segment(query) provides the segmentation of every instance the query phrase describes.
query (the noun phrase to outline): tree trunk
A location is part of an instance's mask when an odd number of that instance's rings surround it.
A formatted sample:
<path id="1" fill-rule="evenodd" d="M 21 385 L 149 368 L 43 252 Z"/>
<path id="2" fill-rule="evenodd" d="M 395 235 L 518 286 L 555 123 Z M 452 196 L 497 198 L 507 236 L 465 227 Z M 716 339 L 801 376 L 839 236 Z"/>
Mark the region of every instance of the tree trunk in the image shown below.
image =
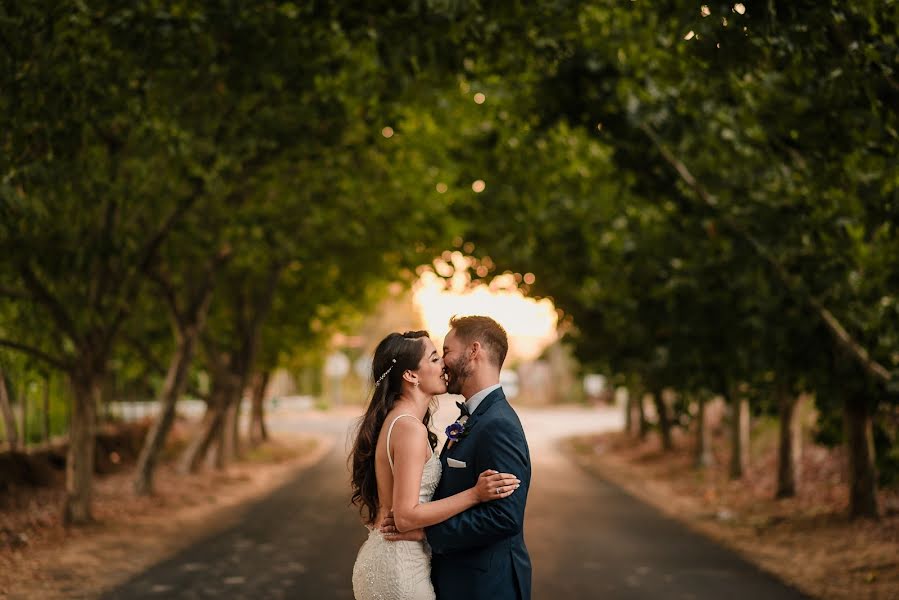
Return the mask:
<path id="1" fill-rule="evenodd" d="M 19 442 L 16 419 L 11 405 L 9 397 L 5 373 L 0 367 L 0 409 L 4 421 L 6 438 L 11 450 L 17 450 Z"/>
<path id="2" fill-rule="evenodd" d="M 48 374 L 44 380 L 43 408 L 42 413 L 42 439 L 45 444 L 49 442 L 50 434 L 50 378 Z"/>
<path id="3" fill-rule="evenodd" d="M 195 329 L 183 333 L 171 361 L 161 395 L 159 399 L 160 411 L 147 436 L 139 457 L 135 478 L 133 484 L 135 493 L 139 495 L 148 495 L 153 493 L 153 478 L 158 459 L 175 419 L 177 401 L 181 396 L 186 385 L 187 373 L 193 358 L 199 331 Z"/>
<path id="4" fill-rule="evenodd" d="M 268 431 L 265 423 L 264 406 L 265 394 L 270 378 L 270 371 L 264 371 L 255 375 L 253 379 L 249 436 L 251 445 L 257 445 L 268 439 Z"/>
<path id="5" fill-rule="evenodd" d="M 224 418 L 224 408 L 221 404 L 220 392 L 211 396 L 199 430 L 181 456 L 179 462 L 179 472 L 184 473 L 195 473 L 199 468 L 208 451 L 217 433 Z"/>
<path id="6" fill-rule="evenodd" d="M 210 467 L 222 471 L 232 462 L 236 459 L 236 443 L 233 434 L 235 430 L 235 420 L 238 408 L 239 397 L 229 396 L 229 400 L 224 407 L 221 420 L 214 433 L 209 448 L 209 453 L 206 459 L 206 464 Z"/>
<path id="7" fill-rule="evenodd" d="M 698 412 L 697 417 L 695 463 L 697 468 L 703 469 L 713 465 L 713 457 L 711 452 L 710 433 L 709 428 L 706 422 L 706 396 L 702 392 L 696 395 Z"/>
<path id="8" fill-rule="evenodd" d="M 636 401 L 639 418 L 639 438 L 641 441 L 645 440 L 650 430 L 650 424 L 646 416 L 645 401 L 645 394 L 642 388 L 638 390 Z"/>
<path id="9" fill-rule="evenodd" d="M 245 382 L 246 376 L 227 370 L 218 372 L 225 381 L 219 385 L 221 392 L 222 418 L 215 431 L 209 446 L 213 453 L 208 457 L 207 464 L 219 470 L 223 470 L 231 462 L 236 458 L 238 450 L 238 442 L 236 438 L 238 413 Z"/>
<path id="10" fill-rule="evenodd" d="M 218 454 L 218 459 L 215 465 L 217 469 L 223 469 L 229 464 L 238 458 L 239 448 L 238 432 L 239 418 L 239 413 L 242 393 L 238 395 L 229 405 L 226 411 L 223 430 L 221 436 L 221 450 Z"/>
<path id="11" fill-rule="evenodd" d="M 243 448 L 240 435 L 240 422 L 243 400 L 244 402 L 243 392 L 242 390 L 237 399 L 234 408 L 234 416 L 231 425 L 230 436 L 232 441 L 231 446 L 232 453 L 230 457 L 231 460 L 238 460 L 242 457 Z"/>
<path id="12" fill-rule="evenodd" d="M 741 479 L 749 465 L 749 444 L 750 422 L 749 402 L 734 389 L 731 394 L 732 412 L 730 421 L 731 427 L 731 450 L 730 473 L 731 479 Z"/>
<path id="13" fill-rule="evenodd" d="M 99 376 L 90 376 L 84 379 L 72 378 L 74 403 L 69 430 L 69 441 L 66 468 L 66 494 L 63 511 L 63 521 L 66 526 L 90 523 L 93 519 L 91 509 L 97 409 L 100 387 Z"/>
<path id="14" fill-rule="evenodd" d="M 258 299 L 251 318 L 247 319 L 238 319 L 237 329 L 243 333 L 239 348 L 230 352 L 219 352 L 207 339 L 207 350 L 215 374 L 213 387 L 218 389 L 219 393 L 215 407 L 215 415 L 210 418 L 208 423 L 204 417 L 204 426 L 201 436 L 190 446 L 191 455 L 186 452 L 182 463 L 182 470 L 195 470 L 213 442 L 216 442 L 216 453 L 213 463 L 220 467 L 226 459 L 225 437 L 234 427 L 226 427 L 226 412 L 232 404 L 238 407 L 240 397 L 247 385 L 248 378 L 255 361 L 259 333 L 271 306 L 283 264 L 274 263 L 270 270 L 268 283 L 262 296 Z"/>
<path id="15" fill-rule="evenodd" d="M 801 434 L 801 423 L 799 407 L 799 397 L 793 394 L 788 385 L 780 384 L 777 388 L 779 412 L 779 430 L 778 465 L 776 498 L 787 498 L 796 496 L 799 476 L 802 443 Z"/>
<path id="16" fill-rule="evenodd" d="M 658 426 L 663 449 L 667 451 L 673 448 L 671 433 L 671 420 L 666 402 L 662 390 L 654 390 L 652 393 L 653 400 L 657 411 Z"/>
<path id="17" fill-rule="evenodd" d="M 205 460 L 207 468 L 213 468 L 220 471 L 225 469 L 225 434 L 228 424 L 228 409 L 226 408 L 223 413 L 222 419 L 218 424 L 210 442 Z"/>
<path id="18" fill-rule="evenodd" d="M 21 423 L 22 445 L 26 450 L 29 445 L 28 426 L 28 409 L 27 386 L 23 380 L 18 397 L 21 413 Z"/>
<path id="19" fill-rule="evenodd" d="M 205 326 L 213 292 L 215 275 L 230 255 L 230 251 L 222 250 L 216 256 L 206 270 L 204 278 L 197 288 L 188 307 L 183 314 L 179 311 L 173 286 L 164 279 L 159 279 L 168 302 L 171 316 L 176 328 L 177 344 L 176 352 L 171 359 L 163 389 L 159 399 L 160 412 L 146 439 L 140 455 L 133 489 L 139 495 L 150 495 L 153 490 L 153 477 L 160 453 L 164 445 L 175 419 L 177 402 L 183 393 L 186 385 L 188 370 L 193 360 L 200 334 Z"/>
<path id="20" fill-rule="evenodd" d="M 631 390 L 627 388 L 624 403 L 624 427 L 623 429 L 626 434 L 630 435 L 632 430 L 633 422 L 632 414 L 633 410 L 633 404 L 631 398 Z"/>
<path id="21" fill-rule="evenodd" d="M 847 393 L 844 403 L 844 409 L 849 459 L 849 475 L 850 493 L 849 512 L 851 518 L 863 517 L 876 519 L 880 516 L 877 499 L 877 483 L 871 412 L 867 400 L 863 395 Z"/>

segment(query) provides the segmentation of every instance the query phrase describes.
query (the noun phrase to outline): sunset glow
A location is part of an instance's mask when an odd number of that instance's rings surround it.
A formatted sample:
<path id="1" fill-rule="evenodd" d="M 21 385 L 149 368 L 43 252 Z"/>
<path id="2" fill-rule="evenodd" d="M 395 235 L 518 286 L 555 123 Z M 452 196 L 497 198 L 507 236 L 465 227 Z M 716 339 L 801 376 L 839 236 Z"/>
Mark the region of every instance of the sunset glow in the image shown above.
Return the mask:
<path id="1" fill-rule="evenodd" d="M 557 339 L 557 311 L 549 299 L 536 300 L 528 297 L 519 289 L 516 276 L 510 273 L 497 276 L 489 286 L 483 283 L 472 283 L 469 269 L 473 264 L 460 252 L 454 252 L 445 259 L 435 259 L 433 269 L 424 270 L 414 288 L 414 302 L 427 328 L 438 347 L 442 347 L 442 341 L 449 329 L 448 320 L 455 315 L 483 315 L 492 317 L 505 328 L 509 336 L 510 347 L 507 362 L 532 360 L 538 357 L 545 347 Z M 536 277 L 532 274 L 527 274 L 527 280 L 533 282 Z"/>

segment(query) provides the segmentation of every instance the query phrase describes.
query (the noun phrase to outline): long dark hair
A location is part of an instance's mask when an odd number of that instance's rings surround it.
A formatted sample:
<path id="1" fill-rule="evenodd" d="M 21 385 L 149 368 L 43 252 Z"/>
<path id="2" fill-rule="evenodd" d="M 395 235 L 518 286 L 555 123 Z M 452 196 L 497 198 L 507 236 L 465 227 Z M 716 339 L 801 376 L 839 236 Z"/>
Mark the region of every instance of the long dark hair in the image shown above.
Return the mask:
<path id="1" fill-rule="evenodd" d="M 392 333 L 381 341 L 375 351 L 372 364 L 372 382 L 374 386 L 371 399 L 361 420 L 350 457 L 352 464 L 352 503 L 359 506 L 360 513 L 367 524 L 374 525 L 380 504 L 375 473 L 375 453 L 378 437 L 387 415 L 392 409 L 402 390 L 403 375 L 405 371 L 418 369 L 425 352 L 425 345 L 422 340 L 429 335 L 426 331 L 410 331 L 403 333 Z M 431 408 L 426 411 L 423 422 L 428 429 L 428 437 L 431 448 L 436 448 L 438 439 L 436 434 L 430 430 Z"/>

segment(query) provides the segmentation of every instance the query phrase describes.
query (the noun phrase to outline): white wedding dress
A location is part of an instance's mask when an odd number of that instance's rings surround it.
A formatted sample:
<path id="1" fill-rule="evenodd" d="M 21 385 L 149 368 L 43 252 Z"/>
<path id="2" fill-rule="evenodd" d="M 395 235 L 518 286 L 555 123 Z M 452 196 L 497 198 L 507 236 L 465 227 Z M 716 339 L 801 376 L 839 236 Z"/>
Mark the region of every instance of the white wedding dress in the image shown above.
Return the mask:
<path id="1" fill-rule="evenodd" d="M 426 541 L 387 541 L 376 526 L 370 529 L 369 537 L 360 549 L 354 566 L 352 580 L 355 600 L 435 600 L 436 596 L 430 578 L 431 552 Z M 419 503 L 425 503 L 431 500 L 441 477 L 441 465 L 438 455 L 432 451 L 432 455 L 424 465 L 420 489 Z M 394 424 L 402 417 L 415 417 L 407 413 L 395 418 L 389 427 L 387 437 L 388 459 L 392 471 L 393 463 L 390 453 L 390 437 Z"/>

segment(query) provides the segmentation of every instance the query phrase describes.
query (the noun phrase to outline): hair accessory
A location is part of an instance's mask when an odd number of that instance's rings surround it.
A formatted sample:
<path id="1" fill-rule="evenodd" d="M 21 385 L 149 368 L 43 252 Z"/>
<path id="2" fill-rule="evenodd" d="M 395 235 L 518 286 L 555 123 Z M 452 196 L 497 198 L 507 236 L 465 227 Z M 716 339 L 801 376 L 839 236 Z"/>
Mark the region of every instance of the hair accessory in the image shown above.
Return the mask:
<path id="1" fill-rule="evenodd" d="M 391 362 L 392 362 L 391 366 L 376 380 L 375 386 L 377 387 L 385 377 L 389 374 L 396 362 L 396 361 L 395 357 Z"/>

